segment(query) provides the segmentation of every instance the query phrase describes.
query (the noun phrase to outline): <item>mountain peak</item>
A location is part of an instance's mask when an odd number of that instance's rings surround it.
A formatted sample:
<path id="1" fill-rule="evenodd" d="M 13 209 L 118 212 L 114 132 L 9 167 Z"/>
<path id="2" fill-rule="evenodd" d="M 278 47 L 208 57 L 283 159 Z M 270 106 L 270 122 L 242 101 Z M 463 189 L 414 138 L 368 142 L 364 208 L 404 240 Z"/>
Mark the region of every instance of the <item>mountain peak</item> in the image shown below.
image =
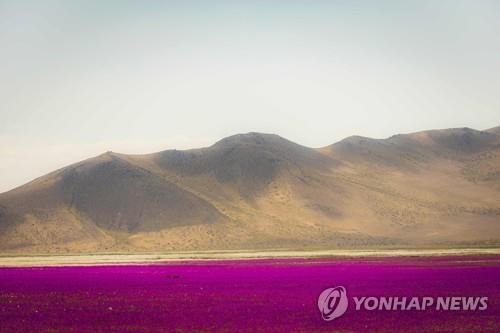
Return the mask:
<path id="1" fill-rule="evenodd" d="M 309 246 L 329 248 L 333 247 L 401 244 L 405 245 L 471 242 L 500 242 L 500 231 L 498 227 L 500 184 L 499 170 L 500 138 L 495 129 L 479 131 L 468 128 L 456 128 L 395 135 L 387 139 L 375 139 L 354 135 L 322 150 L 305 147 L 274 134 L 252 132 L 230 136 L 206 148 L 187 150 L 170 150 L 141 156 L 120 154 L 109 151 L 96 157 L 68 166 L 0 196 L 0 251 L 111 251 L 130 250 L 137 251 L 251 249 Z"/>
<path id="2" fill-rule="evenodd" d="M 219 147 L 237 145 L 267 145 L 279 143 L 292 143 L 292 142 L 278 135 L 274 134 L 263 133 L 255 132 L 247 132 L 249 133 L 244 133 L 232 135 L 224 138 L 216 142 L 212 147 Z"/>

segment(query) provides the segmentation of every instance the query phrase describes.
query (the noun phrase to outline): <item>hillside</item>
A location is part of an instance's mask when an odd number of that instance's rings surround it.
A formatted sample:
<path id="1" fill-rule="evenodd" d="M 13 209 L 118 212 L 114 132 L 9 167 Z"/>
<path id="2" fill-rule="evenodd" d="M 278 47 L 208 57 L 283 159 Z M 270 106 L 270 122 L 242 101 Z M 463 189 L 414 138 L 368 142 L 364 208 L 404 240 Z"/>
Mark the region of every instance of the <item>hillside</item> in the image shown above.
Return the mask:
<path id="1" fill-rule="evenodd" d="M 159 251 L 290 248 L 348 248 L 400 246 L 447 246 L 500 244 L 500 133 L 497 127 L 483 132 L 467 128 L 425 131 L 416 133 L 395 135 L 384 140 L 353 136 L 326 147 L 315 149 L 302 146 L 275 135 L 255 133 L 241 134 L 222 139 L 210 147 L 183 151 L 171 150 L 145 155 L 125 155 L 110 152 L 60 169 L 13 190 L 0 194 L 0 251 L 37 253 L 136 251 Z"/>

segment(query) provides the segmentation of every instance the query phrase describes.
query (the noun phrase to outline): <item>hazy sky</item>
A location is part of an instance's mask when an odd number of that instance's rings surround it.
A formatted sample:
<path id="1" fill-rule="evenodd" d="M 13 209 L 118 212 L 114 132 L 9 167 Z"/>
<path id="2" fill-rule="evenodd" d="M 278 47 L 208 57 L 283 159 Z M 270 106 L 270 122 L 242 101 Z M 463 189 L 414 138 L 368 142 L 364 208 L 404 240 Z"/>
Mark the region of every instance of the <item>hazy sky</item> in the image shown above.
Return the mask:
<path id="1" fill-rule="evenodd" d="M 231 134 L 253 131 L 276 133 L 304 145 L 315 147 L 327 145 L 355 133 L 376 138 L 425 129 L 467 126 L 482 129 L 500 125 L 500 1 L 304 1 L 104 1 L 46 1 L 0 0 L 0 193 L 62 166 L 110 150 L 127 153 L 144 153 L 170 148 L 202 147 Z"/>

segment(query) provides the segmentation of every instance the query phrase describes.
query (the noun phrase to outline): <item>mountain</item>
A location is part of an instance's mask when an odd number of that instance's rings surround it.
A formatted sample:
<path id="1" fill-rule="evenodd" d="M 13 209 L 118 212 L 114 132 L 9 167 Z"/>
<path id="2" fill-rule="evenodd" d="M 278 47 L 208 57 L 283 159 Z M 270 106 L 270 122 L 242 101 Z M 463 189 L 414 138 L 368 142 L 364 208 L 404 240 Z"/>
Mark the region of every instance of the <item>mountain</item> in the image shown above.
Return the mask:
<path id="1" fill-rule="evenodd" d="M 500 126 L 496 126 L 498 127 L 494 127 L 487 130 L 485 131 L 496 134 L 500 134 Z"/>
<path id="2" fill-rule="evenodd" d="M 301 146 L 277 135 L 253 133 L 235 135 L 221 140 L 206 148 L 180 151 L 170 150 L 144 155 L 127 155 L 110 152 L 60 169 L 13 190 L 0 194 L 0 251 L 6 253 L 36 253 L 162 251 L 300 248 L 342 248 L 422 246 L 479 246 L 500 244 L 500 127 L 484 131 L 465 128 L 437 130 L 395 135 L 386 139 L 374 139 L 358 136 L 352 136 L 332 145 L 316 149 Z"/>

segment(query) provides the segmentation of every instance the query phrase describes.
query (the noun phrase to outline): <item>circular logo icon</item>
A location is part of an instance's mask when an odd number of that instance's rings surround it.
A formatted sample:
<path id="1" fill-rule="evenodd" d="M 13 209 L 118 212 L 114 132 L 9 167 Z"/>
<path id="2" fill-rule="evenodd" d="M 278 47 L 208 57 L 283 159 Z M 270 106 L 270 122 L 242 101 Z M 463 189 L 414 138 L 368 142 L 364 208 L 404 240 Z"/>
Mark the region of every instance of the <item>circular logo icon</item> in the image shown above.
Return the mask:
<path id="1" fill-rule="evenodd" d="M 341 286 L 326 289 L 319 295 L 318 302 L 318 307 L 321 313 L 322 317 L 325 321 L 330 321 L 343 315 L 346 311 L 348 306 L 348 302 L 347 293 L 345 288 Z"/>

